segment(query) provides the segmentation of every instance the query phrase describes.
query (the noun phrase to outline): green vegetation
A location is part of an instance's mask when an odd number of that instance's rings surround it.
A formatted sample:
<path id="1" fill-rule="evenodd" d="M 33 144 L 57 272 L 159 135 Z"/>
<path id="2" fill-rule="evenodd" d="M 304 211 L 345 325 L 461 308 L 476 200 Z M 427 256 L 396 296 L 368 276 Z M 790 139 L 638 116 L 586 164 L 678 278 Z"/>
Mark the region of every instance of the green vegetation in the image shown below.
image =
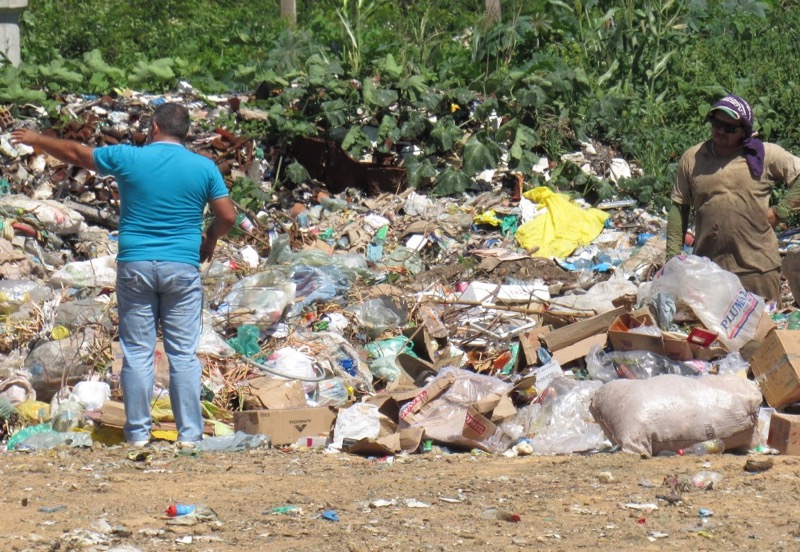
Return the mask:
<path id="1" fill-rule="evenodd" d="M 675 162 L 683 150 L 709 134 L 703 118 L 712 102 L 726 92 L 735 92 L 753 103 L 761 137 L 795 151 L 800 145 L 800 107 L 793 95 L 800 78 L 800 43 L 794 38 L 800 22 L 800 8 L 793 2 L 774 0 L 503 0 L 502 22 L 493 25 L 483 18 L 484 0 L 297 0 L 297 27 L 291 30 L 279 15 L 279 1 L 189 0 L 32 0 L 23 17 L 22 66 L 1 68 L 0 101 L 21 104 L 34 102 L 55 110 L 55 100 L 65 93 L 103 94 L 126 88 L 155 93 L 170 91 L 183 79 L 205 94 L 260 92 L 254 107 L 269 112 L 269 120 L 239 125 L 234 129 L 280 145 L 299 135 L 336 136 L 351 153 L 389 154 L 403 143 L 417 143 L 423 152 L 407 162 L 410 182 L 439 194 L 457 193 L 475 186 L 471 176 L 502 163 L 526 175 L 528 185 L 538 185 L 532 166 L 540 155 L 555 159 L 590 138 L 611 146 L 642 168 L 646 176 L 621 183 L 618 190 L 563 163 L 558 166 L 550 183 L 600 201 L 622 191 L 655 208 L 666 206 Z M 293 166 L 286 179 L 302 179 L 302 167 Z M 441 158 L 460 161 L 445 170 Z"/>

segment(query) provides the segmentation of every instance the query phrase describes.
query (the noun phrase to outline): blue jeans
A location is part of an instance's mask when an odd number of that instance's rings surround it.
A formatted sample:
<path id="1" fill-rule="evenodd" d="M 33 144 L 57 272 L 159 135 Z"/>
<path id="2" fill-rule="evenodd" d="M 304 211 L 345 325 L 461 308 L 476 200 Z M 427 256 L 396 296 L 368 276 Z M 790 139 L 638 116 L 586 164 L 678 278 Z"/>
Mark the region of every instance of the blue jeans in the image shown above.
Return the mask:
<path id="1" fill-rule="evenodd" d="M 202 437 L 203 422 L 200 401 L 202 367 L 195 353 L 199 344 L 202 321 L 202 289 L 199 268 L 185 263 L 157 261 L 138 261 L 134 262 L 119 262 L 117 272 L 117 296 L 119 315 L 119 330 L 123 361 L 121 379 L 126 414 L 125 435 L 129 442 L 149 439 L 151 424 L 151 404 L 153 392 L 155 348 L 157 337 L 157 328 L 160 321 L 165 351 L 169 360 L 170 372 L 169 392 L 172 409 L 178 429 L 178 440 L 186 442 L 199 441 Z"/>

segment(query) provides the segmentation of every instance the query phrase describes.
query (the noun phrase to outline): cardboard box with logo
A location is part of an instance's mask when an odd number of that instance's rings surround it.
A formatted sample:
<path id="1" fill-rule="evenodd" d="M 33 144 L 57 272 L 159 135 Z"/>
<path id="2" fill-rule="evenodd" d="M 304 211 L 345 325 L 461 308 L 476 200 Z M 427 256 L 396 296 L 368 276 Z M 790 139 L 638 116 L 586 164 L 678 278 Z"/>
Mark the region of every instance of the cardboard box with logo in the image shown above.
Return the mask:
<path id="1" fill-rule="evenodd" d="M 470 383 L 465 379 L 486 377 L 454 370 L 441 374 L 418 393 L 411 401 L 404 405 L 400 412 L 401 426 L 423 427 L 427 438 L 462 447 L 479 448 L 488 452 L 500 452 L 499 442 L 503 434 L 496 423 L 515 414 L 516 410 L 509 396 L 485 389 L 477 393 L 475 388 L 480 384 Z M 477 394 L 482 397 L 466 405 L 463 401 L 465 394 Z M 455 390 L 451 401 L 447 394 L 451 389 Z"/>
<path id="2" fill-rule="evenodd" d="M 242 411 L 234 413 L 234 429 L 249 434 L 263 434 L 269 436 L 273 445 L 288 445 L 296 443 L 300 437 L 326 436 L 330 435 L 336 416 L 335 411 L 327 407 L 280 409 Z"/>
<path id="3" fill-rule="evenodd" d="M 755 352 L 750 362 L 750 366 L 755 379 L 758 383 L 767 402 L 771 407 L 779 409 L 796 402 L 800 402 L 800 331 L 794 330 L 776 330 L 771 332 Z"/>

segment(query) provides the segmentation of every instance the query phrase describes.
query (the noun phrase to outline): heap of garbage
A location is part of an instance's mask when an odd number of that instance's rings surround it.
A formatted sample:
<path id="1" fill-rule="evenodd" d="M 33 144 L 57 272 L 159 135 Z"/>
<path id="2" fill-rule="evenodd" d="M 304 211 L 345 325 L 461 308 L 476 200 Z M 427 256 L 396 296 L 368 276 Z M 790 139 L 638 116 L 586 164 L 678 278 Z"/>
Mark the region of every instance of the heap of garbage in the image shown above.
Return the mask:
<path id="1" fill-rule="evenodd" d="M 241 118 L 266 117 L 239 98 L 217 98 L 213 107 L 189 93 L 157 97 L 133 93 L 115 98 L 69 97 L 62 108 L 70 122 L 49 131 L 96 146 L 121 143 L 143 144 L 152 107 L 166 101 L 186 102 L 195 119 L 187 146 L 215 161 L 231 189 L 251 181 L 265 201 L 237 203 L 240 222 L 201 271 L 205 293 L 202 339 L 197 353 L 203 363 L 203 398 L 208 450 L 263 446 L 324 446 L 356 454 L 385 455 L 426 451 L 433 443 L 454 450 L 478 449 L 497 454 L 561 454 L 617 448 L 645 456 L 684 450 L 717 439 L 723 449 L 792 452 L 786 431 L 799 421 L 786 411 L 800 398 L 800 366 L 788 352 L 797 347 L 797 320 L 784 305 L 768 305 L 742 288 L 738 278 L 690 251 L 665 263 L 665 221 L 624 198 L 592 206 L 502 170 L 481 173 L 476 192 L 435 198 L 404 186 L 403 168 L 350 157 L 335 143 L 313 138 L 295 141 L 289 151 L 206 124 L 222 112 Z M 124 443 L 115 282 L 119 206 L 116 182 L 9 141 L 9 131 L 18 125 L 44 129 L 48 115 L 31 105 L 0 113 L 0 154 L 4 159 L 0 191 L 0 306 L 5 321 L 0 339 L 0 436 L 11 450 Z M 169 364 L 160 343 L 155 354 L 154 438 L 169 442 L 177 437 L 168 399 Z M 636 170 L 620 159 L 597 165 L 591 143 L 569 159 L 598 177 L 614 182 Z M 274 177 L 291 156 L 310 173 L 300 186 L 286 186 Z"/>

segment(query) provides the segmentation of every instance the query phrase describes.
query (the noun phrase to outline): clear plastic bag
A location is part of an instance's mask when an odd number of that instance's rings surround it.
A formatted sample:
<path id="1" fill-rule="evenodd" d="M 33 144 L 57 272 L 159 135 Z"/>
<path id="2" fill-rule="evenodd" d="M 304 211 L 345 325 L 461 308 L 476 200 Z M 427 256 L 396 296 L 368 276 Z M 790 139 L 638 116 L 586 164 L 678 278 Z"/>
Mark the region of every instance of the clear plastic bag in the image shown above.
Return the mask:
<path id="1" fill-rule="evenodd" d="M 640 302 L 651 302 L 657 294 L 667 292 L 674 298 L 678 307 L 683 305 L 691 309 L 707 329 L 718 333 L 718 338 L 731 351 L 737 351 L 754 337 L 759 322 L 764 312 L 764 300 L 758 296 L 746 291 L 736 275 L 721 268 L 707 258 L 690 255 L 679 255 L 669 260 L 653 281 L 641 286 L 638 293 Z"/>
<path id="2" fill-rule="evenodd" d="M 589 406 L 592 396 L 603 385 L 596 381 L 577 381 L 557 376 L 543 393 L 540 402 L 521 408 L 513 420 L 522 426 L 528 436 L 533 453 L 540 454 L 565 454 L 607 448 L 610 444 L 600 425 L 595 422 L 589 410 Z"/>
<path id="3" fill-rule="evenodd" d="M 21 305 L 28 302 L 33 302 L 38 304 L 42 304 L 46 301 L 52 299 L 53 295 L 52 290 L 30 280 L 20 279 L 10 279 L 6 280 L 0 280 L 0 313 L 5 314 L 18 311 Z"/>
<path id="4" fill-rule="evenodd" d="M 262 434 L 251 435 L 238 431 L 232 435 L 209 437 L 206 438 L 196 444 L 196 450 L 204 452 L 238 452 L 261 448 L 269 448 L 271 445 L 270 437 Z"/>
<path id="5" fill-rule="evenodd" d="M 376 298 L 363 302 L 348 309 L 354 314 L 358 323 L 370 336 L 374 337 L 379 335 L 385 331 L 396 328 L 400 325 L 402 321 L 398 313 L 389 307 L 380 299 Z"/>
<path id="6" fill-rule="evenodd" d="M 220 310 L 230 316 L 232 325 L 237 326 L 244 324 L 255 325 L 262 328 L 271 326 L 280 319 L 286 306 L 293 302 L 295 298 L 295 284 L 290 281 L 285 271 L 281 270 L 270 270 L 257 273 L 241 280 L 233 285 L 220 306 Z"/>
<path id="7" fill-rule="evenodd" d="M 644 379 L 663 374 L 674 374 L 688 376 L 698 376 L 703 373 L 692 364 L 674 360 L 659 354 L 648 351 L 619 351 L 605 352 L 598 346 L 594 346 L 586 358 L 587 370 L 593 379 L 605 382 L 620 378 L 631 379 Z"/>
<path id="8" fill-rule="evenodd" d="M 317 388 L 315 396 L 315 401 L 318 406 L 341 406 L 347 402 L 349 395 L 345 382 L 342 378 L 336 377 L 330 379 L 324 380 L 317 383 Z"/>
<path id="9" fill-rule="evenodd" d="M 86 261 L 79 261 L 68 263 L 52 275 L 49 282 L 51 286 L 60 287 L 85 288 L 85 287 L 116 288 L 116 255 L 109 255 Z"/>

